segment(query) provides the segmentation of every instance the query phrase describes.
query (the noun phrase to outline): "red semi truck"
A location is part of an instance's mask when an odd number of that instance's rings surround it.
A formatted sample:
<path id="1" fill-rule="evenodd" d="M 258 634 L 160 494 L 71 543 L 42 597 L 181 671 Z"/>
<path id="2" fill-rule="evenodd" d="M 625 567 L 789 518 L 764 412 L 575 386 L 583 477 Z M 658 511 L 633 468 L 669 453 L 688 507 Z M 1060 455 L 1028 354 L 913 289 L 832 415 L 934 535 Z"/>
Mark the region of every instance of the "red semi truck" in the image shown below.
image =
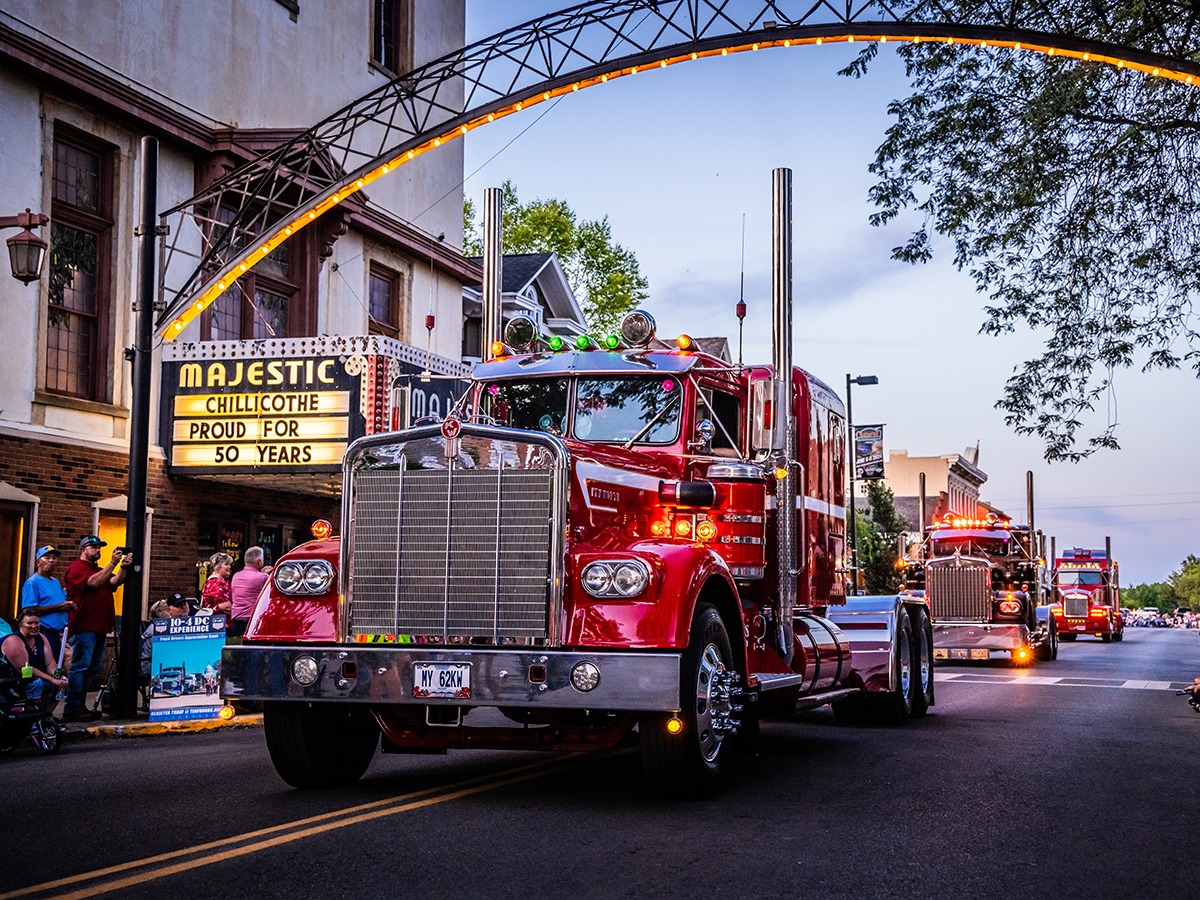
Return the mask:
<path id="1" fill-rule="evenodd" d="M 987 660 L 996 655 L 1009 658 L 1015 666 L 1030 665 L 1035 659 L 1052 660 L 1058 656 L 1059 625 L 1047 599 L 1043 535 L 1033 527 L 1033 477 L 1030 471 L 1027 475 L 1028 525 L 1014 525 L 1011 520 L 992 513 L 976 519 L 948 514 L 920 532 L 901 536 L 900 558 L 906 592 L 921 596 L 928 602 L 933 622 L 934 658 L 948 660 Z"/>
<path id="2" fill-rule="evenodd" d="M 1066 550 L 1055 559 L 1053 583 L 1054 589 L 1053 609 L 1058 619 L 1061 640 L 1074 641 L 1078 635 L 1095 635 L 1105 643 L 1123 641 L 1124 621 L 1120 611 L 1119 586 L 1119 565 L 1111 556 L 1111 539 L 1106 539 L 1106 549 L 1075 548 Z"/>
<path id="3" fill-rule="evenodd" d="M 462 747 L 570 750 L 609 748 L 636 727 L 648 781 L 670 797 L 707 794 L 727 768 L 735 737 L 753 737 L 760 719 L 832 703 L 839 718 L 901 721 L 924 714 L 934 701 L 931 624 L 921 597 L 847 598 L 844 562 L 846 433 L 843 403 L 828 386 L 790 362 L 790 173 L 778 170 L 775 185 L 774 365 L 732 365 L 700 351 L 686 335 L 666 345 L 643 310 L 626 315 L 618 334 L 569 346 L 540 337 L 531 319 L 513 318 L 456 410 L 447 419 L 357 440 L 344 457 L 341 536 L 302 544 L 280 559 L 251 619 L 243 644 L 225 649 L 225 697 L 262 701 L 267 745 L 277 772 L 294 787 L 332 786 L 362 776 L 381 740 L 384 752 L 439 752 Z"/>

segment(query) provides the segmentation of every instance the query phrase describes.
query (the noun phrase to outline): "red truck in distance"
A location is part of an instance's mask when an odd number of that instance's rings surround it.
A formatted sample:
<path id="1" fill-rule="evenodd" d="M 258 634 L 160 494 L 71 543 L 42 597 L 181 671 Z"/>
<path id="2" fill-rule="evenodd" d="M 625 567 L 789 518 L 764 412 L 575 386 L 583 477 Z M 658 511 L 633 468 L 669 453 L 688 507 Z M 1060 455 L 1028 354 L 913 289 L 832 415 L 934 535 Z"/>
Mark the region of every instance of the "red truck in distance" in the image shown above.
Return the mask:
<path id="1" fill-rule="evenodd" d="M 1052 608 L 1059 621 L 1060 640 L 1073 641 L 1080 635 L 1094 635 L 1106 643 L 1123 641 L 1124 620 L 1120 612 L 1119 579 L 1119 565 L 1111 556 L 1111 540 L 1106 540 L 1106 549 L 1075 548 L 1066 550 L 1055 560 L 1053 580 L 1054 595 Z"/>
<path id="2" fill-rule="evenodd" d="M 843 403 L 827 385 L 791 363 L 790 236 L 790 173 L 776 172 L 773 364 L 732 365 L 700 351 L 688 335 L 664 343 L 644 310 L 626 315 L 617 334 L 567 343 L 539 335 L 535 321 L 516 316 L 473 375 L 469 392 L 447 419 L 357 440 L 344 457 L 341 536 L 307 543 L 282 556 L 253 614 L 243 644 L 224 650 L 225 697 L 263 701 L 264 731 L 271 760 L 284 780 L 297 787 L 336 786 L 361 778 L 381 742 L 384 752 L 437 752 L 466 747 L 572 751 L 611 748 L 636 728 L 648 784 L 670 797 L 703 797 L 727 770 L 735 739 L 753 739 L 759 720 L 832 703 L 838 718 L 896 723 L 924 714 L 934 701 L 931 624 L 922 597 L 847 597 L 845 559 L 846 424 Z"/>

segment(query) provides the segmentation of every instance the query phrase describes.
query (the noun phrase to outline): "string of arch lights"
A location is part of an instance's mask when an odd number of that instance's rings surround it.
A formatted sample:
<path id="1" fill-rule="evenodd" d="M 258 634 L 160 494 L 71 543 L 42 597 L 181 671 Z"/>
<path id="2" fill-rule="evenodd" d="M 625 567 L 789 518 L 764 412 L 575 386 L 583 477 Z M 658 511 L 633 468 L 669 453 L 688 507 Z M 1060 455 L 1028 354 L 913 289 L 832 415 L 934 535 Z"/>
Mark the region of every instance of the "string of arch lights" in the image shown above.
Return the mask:
<path id="1" fill-rule="evenodd" d="M 926 43 L 1004 49 L 1107 65 L 1193 86 L 1200 78 L 1200 65 L 1189 60 L 1020 27 L 1015 2 L 997 25 L 921 21 L 862 22 L 825 4 L 814 4 L 801 19 L 782 22 L 764 17 L 780 12 L 781 0 L 759 0 L 751 5 L 761 11 L 742 28 L 727 15 L 728 0 L 620 0 L 586 3 L 509 30 L 423 66 L 351 104 L 298 137 L 241 167 L 193 198 L 162 214 L 174 242 L 167 243 L 160 291 L 168 294 L 167 275 L 177 257 L 200 261 L 157 321 L 159 334 L 169 342 L 249 270 L 297 232 L 406 163 L 478 128 L 566 94 L 685 62 L 769 49 L 842 43 Z M 383 152 L 364 151 L 353 144 L 358 131 L 374 137 L 381 127 L 384 136 L 408 136 Z M 607 51 L 589 55 L 580 49 L 582 35 L 590 27 L 607 31 Z M 183 238 L 188 220 L 199 229 L 206 253 L 194 253 Z M 629 39 L 652 15 L 658 28 L 652 40 L 638 45 Z M 461 105 L 438 97 L 455 78 L 465 86 Z M 509 79 L 494 85 L 487 82 L 488 66 L 503 68 Z M 810 24 L 814 13 L 822 10 L 839 21 Z M 217 210 L 235 208 L 232 222 L 219 219 Z M 858 13 L 873 7 L 886 11 L 883 3 L 867 2 Z M 702 7 L 712 14 L 705 23 L 696 14 Z M 285 198 L 289 193 L 302 195 L 299 202 Z M 686 29 L 675 21 L 686 13 Z M 714 22 L 732 30 L 719 33 Z M 663 39 L 687 37 L 664 45 Z M 639 12 L 644 21 L 630 24 Z"/>

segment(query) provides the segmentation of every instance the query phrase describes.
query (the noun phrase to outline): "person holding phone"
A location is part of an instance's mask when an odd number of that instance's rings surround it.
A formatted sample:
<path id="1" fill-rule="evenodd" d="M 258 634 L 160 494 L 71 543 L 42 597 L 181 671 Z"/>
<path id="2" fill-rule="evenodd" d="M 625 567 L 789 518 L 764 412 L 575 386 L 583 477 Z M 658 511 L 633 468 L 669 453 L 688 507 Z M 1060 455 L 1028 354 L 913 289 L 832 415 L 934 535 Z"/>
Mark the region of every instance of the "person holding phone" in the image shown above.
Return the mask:
<path id="1" fill-rule="evenodd" d="M 68 690 L 63 719 L 68 722 L 93 721 L 101 717 L 100 711 L 88 711 L 86 707 L 87 690 L 94 676 L 100 671 L 104 656 L 106 636 L 115 626 L 114 592 L 124 581 L 133 561 L 133 555 L 124 548 L 116 548 L 106 565 L 101 567 L 102 548 L 108 545 L 96 535 L 86 535 L 79 541 L 80 555 L 67 570 L 65 577 L 67 596 L 75 605 L 68 622 L 69 642 L 72 652 L 72 664 L 68 679 Z"/>

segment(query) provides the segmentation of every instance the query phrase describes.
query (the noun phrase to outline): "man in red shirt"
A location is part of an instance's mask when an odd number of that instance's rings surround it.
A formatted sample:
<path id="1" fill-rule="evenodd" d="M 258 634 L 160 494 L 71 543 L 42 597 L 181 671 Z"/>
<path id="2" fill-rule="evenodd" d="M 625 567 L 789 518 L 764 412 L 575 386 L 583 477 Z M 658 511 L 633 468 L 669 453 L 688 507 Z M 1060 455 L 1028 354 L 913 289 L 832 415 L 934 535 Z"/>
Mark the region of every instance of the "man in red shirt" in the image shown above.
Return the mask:
<path id="1" fill-rule="evenodd" d="M 69 722 L 93 721 L 102 715 L 97 711 L 89 712 L 86 708 L 87 690 L 103 662 L 106 636 L 115 624 L 114 590 L 122 584 L 133 561 L 132 555 L 119 547 L 103 569 L 98 564 L 105 542 L 95 535 L 88 535 L 79 540 L 80 556 L 68 569 L 65 575 L 67 598 L 76 605 L 70 616 L 68 627 L 73 660 L 68 679 L 68 691 L 63 719 Z"/>

